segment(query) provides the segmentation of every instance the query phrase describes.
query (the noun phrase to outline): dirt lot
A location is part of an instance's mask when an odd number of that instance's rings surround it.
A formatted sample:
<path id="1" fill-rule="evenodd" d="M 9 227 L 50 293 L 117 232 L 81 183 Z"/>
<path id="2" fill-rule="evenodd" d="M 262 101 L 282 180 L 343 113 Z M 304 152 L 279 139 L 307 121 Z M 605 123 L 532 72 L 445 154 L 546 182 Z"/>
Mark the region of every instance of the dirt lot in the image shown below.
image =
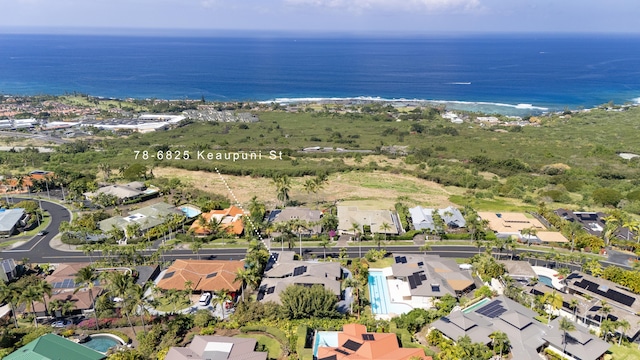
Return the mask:
<path id="1" fill-rule="evenodd" d="M 402 201 L 410 205 L 417 205 L 445 207 L 453 204 L 448 201 L 449 191 L 436 183 L 419 179 L 406 175 L 377 172 L 370 173 L 358 172 L 350 172 L 331 175 L 327 184 L 317 195 L 308 194 L 304 191 L 303 184 L 307 178 L 292 178 L 291 200 L 313 205 L 318 197 L 321 202 L 347 201 L 351 202 L 356 201 L 362 206 L 380 208 L 392 208 L 396 202 Z M 154 175 L 161 177 L 177 177 L 189 185 L 203 190 L 227 195 L 234 202 L 233 193 L 239 202 L 244 204 L 255 195 L 260 200 L 271 206 L 278 204 L 276 197 L 276 188 L 271 179 L 233 176 L 197 171 L 190 171 L 172 168 L 155 168 Z"/>

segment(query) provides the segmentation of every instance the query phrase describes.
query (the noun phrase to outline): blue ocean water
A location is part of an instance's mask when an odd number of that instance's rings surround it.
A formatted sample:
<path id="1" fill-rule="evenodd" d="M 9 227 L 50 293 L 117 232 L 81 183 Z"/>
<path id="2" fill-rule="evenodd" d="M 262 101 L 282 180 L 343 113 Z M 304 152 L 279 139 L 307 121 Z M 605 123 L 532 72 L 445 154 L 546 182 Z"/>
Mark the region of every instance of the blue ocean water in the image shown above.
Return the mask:
<path id="1" fill-rule="evenodd" d="M 494 109 L 499 108 L 515 110 L 592 107 L 612 100 L 617 103 L 633 102 L 640 98 L 640 37 L 583 35 L 569 36 L 531 35 L 507 36 L 490 35 L 458 37 L 389 38 L 335 37 L 295 37 L 291 36 L 246 38 L 194 37 L 79 36 L 71 35 L 26 35 L 0 34 L 0 94 L 57 94 L 80 92 L 103 97 L 133 98 L 200 99 L 202 95 L 208 100 L 249 100 L 262 101 L 291 98 L 327 98 L 378 97 L 386 99 L 421 99 L 447 101 L 451 106 Z"/>

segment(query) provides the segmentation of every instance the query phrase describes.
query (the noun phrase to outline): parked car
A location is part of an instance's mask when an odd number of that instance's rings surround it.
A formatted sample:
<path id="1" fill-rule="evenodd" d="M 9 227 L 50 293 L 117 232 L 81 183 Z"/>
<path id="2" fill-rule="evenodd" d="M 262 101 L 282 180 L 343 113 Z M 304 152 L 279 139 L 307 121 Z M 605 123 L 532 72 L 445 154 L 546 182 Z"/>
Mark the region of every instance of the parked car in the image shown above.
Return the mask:
<path id="1" fill-rule="evenodd" d="M 207 292 L 206 292 L 202 294 L 198 302 L 200 306 L 206 306 L 208 305 L 210 300 L 211 300 L 211 293 Z"/>
<path id="2" fill-rule="evenodd" d="M 62 320 L 60 320 L 53 322 L 51 326 L 55 328 L 64 328 L 69 326 L 73 324 L 72 320 L 64 319 Z"/>

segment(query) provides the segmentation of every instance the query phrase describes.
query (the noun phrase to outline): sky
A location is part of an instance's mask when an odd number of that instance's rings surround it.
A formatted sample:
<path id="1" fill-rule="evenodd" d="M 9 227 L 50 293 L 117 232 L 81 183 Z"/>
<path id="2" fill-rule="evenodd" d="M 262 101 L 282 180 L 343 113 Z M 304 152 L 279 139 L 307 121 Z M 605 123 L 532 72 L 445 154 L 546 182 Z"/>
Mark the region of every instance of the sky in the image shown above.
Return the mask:
<path id="1" fill-rule="evenodd" d="M 640 8 L 638 0 L 0 0 L 0 32 L 129 33 L 179 33 L 187 31 L 232 32 L 240 30 L 271 32 L 319 32 L 397 34 L 466 33 L 516 33 L 529 32 L 564 33 L 640 33 Z"/>

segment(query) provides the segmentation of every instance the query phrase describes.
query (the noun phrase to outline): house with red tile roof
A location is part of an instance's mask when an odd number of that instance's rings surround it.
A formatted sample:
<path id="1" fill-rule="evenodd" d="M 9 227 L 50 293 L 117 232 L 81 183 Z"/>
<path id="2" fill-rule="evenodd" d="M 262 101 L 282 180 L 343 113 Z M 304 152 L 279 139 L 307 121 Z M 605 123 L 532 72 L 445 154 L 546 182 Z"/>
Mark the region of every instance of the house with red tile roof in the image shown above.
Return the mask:
<path id="1" fill-rule="evenodd" d="M 407 360 L 416 359 L 431 360 L 432 356 L 425 356 L 424 351 L 419 348 L 400 348 L 396 334 L 390 333 L 370 333 L 366 331 L 366 326 L 359 324 L 347 324 L 343 326 L 343 331 L 337 333 L 337 344 L 330 344 L 335 346 L 318 346 L 315 358 L 319 360 Z"/>
<path id="2" fill-rule="evenodd" d="M 232 296 L 237 295 L 240 291 L 242 286 L 241 282 L 235 281 L 237 271 L 244 268 L 244 261 L 200 260 L 185 260 L 179 259 L 174 262 L 166 271 L 157 285 L 158 288 L 167 290 L 172 289 L 184 290 L 186 282 L 190 282 L 194 292 L 209 292 L 218 291 L 224 289 L 229 290 Z"/>
<path id="3" fill-rule="evenodd" d="M 198 236 L 203 236 L 210 235 L 211 231 L 205 226 L 203 226 L 203 222 L 207 224 L 214 221 L 220 224 L 221 229 L 224 229 L 227 233 L 235 235 L 241 235 L 245 229 L 242 221 L 242 217 L 245 211 L 233 205 L 228 208 L 220 210 L 213 210 L 209 212 L 201 214 L 202 220 L 198 219 L 192 224 L 189 230 L 191 232 Z"/>

